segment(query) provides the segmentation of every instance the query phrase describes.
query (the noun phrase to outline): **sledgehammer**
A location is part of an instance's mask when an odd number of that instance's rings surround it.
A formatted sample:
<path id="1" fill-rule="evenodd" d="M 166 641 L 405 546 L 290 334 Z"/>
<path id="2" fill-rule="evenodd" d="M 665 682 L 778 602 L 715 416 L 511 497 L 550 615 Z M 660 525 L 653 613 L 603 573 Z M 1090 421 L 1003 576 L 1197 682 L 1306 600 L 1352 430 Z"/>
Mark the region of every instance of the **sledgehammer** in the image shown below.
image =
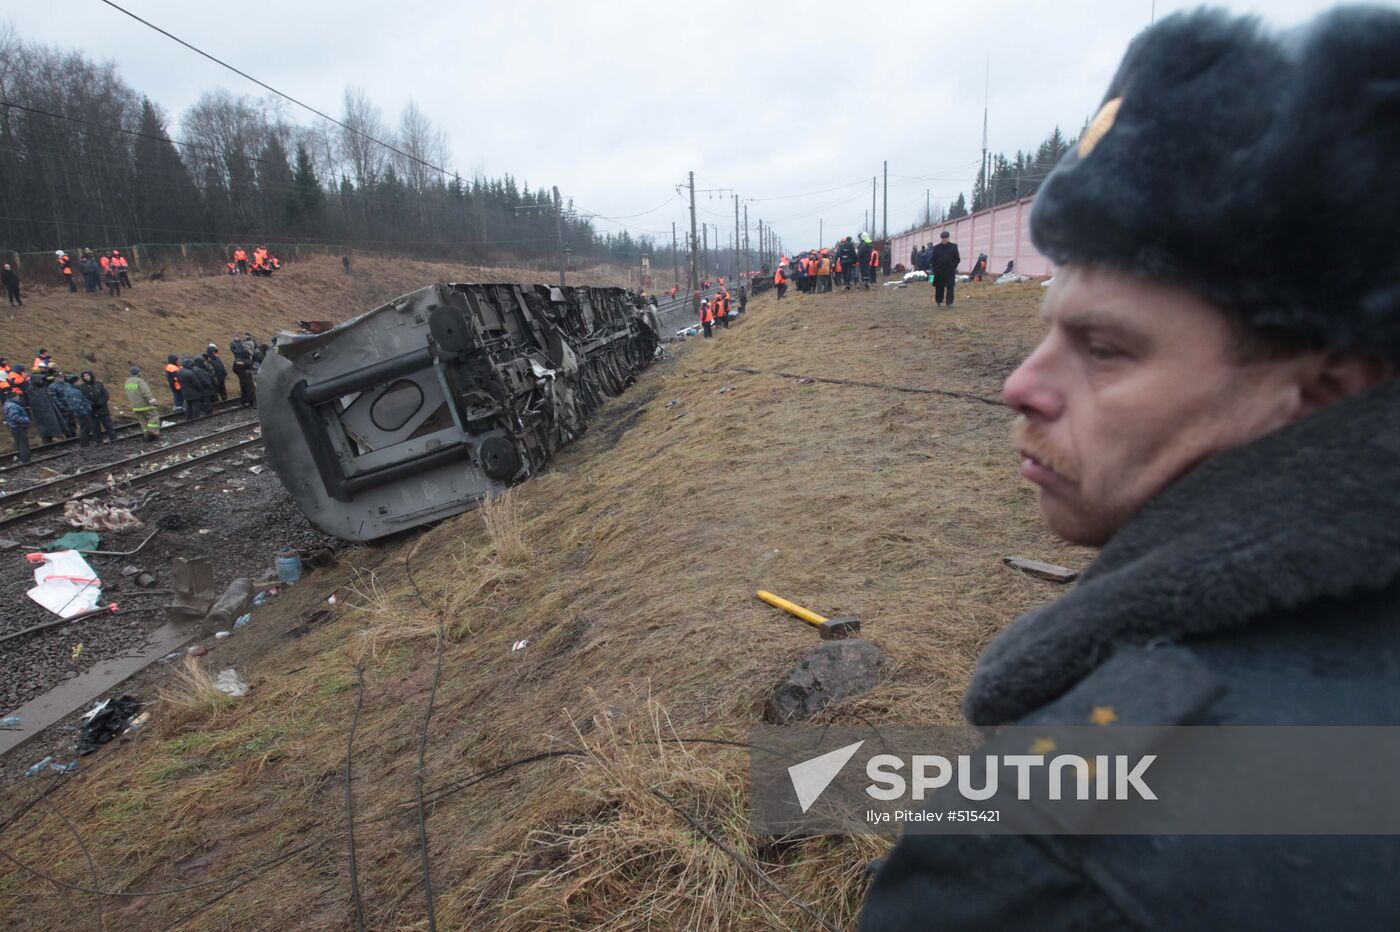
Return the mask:
<path id="1" fill-rule="evenodd" d="M 860 632 L 860 621 L 855 617 L 826 618 L 801 606 L 766 591 L 760 590 L 756 594 L 759 599 L 769 604 L 782 609 L 817 628 L 821 638 L 826 640 L 846 638 Z"/>

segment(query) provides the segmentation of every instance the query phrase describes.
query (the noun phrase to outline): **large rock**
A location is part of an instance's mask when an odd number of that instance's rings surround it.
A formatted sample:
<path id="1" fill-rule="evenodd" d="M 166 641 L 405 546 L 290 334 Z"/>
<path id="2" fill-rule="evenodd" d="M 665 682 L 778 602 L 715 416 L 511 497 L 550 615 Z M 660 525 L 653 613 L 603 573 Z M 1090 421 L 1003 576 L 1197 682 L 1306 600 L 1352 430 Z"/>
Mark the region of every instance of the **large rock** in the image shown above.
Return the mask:
<path id="1" fill-rule="evenodd" d="M 791 670 L 767 704 L 765 719 L 771 723 L 785 724 L 808 719 L 830 702 L 869 691 L 879 682 L 882 651 L 869 640 L 854 638 L 823 642 Z"/>

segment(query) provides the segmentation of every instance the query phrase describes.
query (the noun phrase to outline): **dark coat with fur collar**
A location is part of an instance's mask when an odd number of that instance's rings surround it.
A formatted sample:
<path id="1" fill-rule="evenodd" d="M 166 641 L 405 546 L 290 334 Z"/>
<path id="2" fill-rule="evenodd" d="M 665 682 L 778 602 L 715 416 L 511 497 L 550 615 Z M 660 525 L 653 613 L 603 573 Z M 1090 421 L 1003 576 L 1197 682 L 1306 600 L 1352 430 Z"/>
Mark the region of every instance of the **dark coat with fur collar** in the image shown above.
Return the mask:
<path id="1" fill-rule="evenodd" d="M 976 724 L 1083 723 L 1093 705 L 1113 704 L 1124 724 L 1400 724 L 1400 378 L 1204 464 L 1158 495 L 1108 544 L 1071 592 L 1015 621 L 987 650 L 964 702 L 968 718 Z M 903 838 L 873 883 L 862 922 L 862 929 L 1299 929 L 1392 927 L 1400 913 L 1400 839 L 1347 837 L 959 837 L 910 835 Z"/>

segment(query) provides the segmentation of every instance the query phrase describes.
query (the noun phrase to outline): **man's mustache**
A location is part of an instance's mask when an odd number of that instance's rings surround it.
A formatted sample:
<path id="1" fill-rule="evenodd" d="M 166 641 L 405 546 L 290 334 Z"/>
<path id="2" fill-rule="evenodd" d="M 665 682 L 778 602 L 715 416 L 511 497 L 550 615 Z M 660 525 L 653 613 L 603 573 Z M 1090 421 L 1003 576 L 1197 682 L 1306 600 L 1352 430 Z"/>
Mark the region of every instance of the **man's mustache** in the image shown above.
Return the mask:
<path id="1" fill-rule="evenodd" d="M 1015 448 L 1026 453 L 1041 464 L 1049 468 L 1069 482 L 1077 482 L 1078 476 L 1077 471 L 1067 457 L 1060 455 L 1036 430 L 1025 416 L 1019 416 L 1012 426 L 1012 438 Z"/>

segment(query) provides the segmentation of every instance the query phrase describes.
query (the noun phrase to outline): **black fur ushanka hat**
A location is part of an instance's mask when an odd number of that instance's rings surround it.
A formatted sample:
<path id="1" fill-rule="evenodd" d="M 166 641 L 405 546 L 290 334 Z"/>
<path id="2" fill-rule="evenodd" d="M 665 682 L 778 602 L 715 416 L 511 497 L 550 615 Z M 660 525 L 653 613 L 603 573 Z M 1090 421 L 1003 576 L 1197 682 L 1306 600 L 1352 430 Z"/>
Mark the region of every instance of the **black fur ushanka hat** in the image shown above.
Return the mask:
<path id="1" fill-rule="evenodd" d="M 1367 351 L 1400 361 L 1400 10 L 1342 6 L 1286 33 L 1270 33 L 1256 20 L 1208 10 L 1173 15 L 1140 34 L 1131 44 L 1093 121 L 1041 187 L 1031 215 L 1036 247 L 1058 264 L 1091 263 L 1190 288 L 1241 317 L 1250 326 L 1320 346 Z"/>

